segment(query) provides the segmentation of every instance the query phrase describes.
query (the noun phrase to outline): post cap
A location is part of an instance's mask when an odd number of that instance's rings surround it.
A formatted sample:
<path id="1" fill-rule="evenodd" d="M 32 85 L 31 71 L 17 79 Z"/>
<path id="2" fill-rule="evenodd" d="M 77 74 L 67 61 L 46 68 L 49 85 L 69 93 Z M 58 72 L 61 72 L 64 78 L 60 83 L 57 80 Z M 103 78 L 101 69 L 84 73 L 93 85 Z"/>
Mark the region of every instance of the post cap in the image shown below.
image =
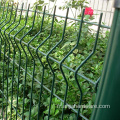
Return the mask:
<path id="1" fill-rule="evenodd" d="M 114 0 L 114 6 L 113 4 L 114 8 L 120 8 L 120 0 Z"/>

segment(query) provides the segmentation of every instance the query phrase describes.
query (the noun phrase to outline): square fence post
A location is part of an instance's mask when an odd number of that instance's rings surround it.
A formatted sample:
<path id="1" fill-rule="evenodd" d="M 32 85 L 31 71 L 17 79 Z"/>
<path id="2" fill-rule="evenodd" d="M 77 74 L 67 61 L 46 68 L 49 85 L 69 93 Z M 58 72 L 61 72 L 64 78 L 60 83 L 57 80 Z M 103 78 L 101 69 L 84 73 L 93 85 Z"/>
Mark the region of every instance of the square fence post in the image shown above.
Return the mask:
<path id="1" fill-rule="evenodd" d="M 95 104 L 97 107 L 95 108 L 94 106 L 93 112 L 91 116 L 91 120 L 119 120 L 120 118 L 120 82 L 120 0 L 114 0 L 114 5 L 115 9 L 114 16 L 112 24 L 112 26 L 109 39 L 108 46 L 106 53 L 105 62 L 104 60 L 104 65 L 99 86 L 97 93 Z"/>

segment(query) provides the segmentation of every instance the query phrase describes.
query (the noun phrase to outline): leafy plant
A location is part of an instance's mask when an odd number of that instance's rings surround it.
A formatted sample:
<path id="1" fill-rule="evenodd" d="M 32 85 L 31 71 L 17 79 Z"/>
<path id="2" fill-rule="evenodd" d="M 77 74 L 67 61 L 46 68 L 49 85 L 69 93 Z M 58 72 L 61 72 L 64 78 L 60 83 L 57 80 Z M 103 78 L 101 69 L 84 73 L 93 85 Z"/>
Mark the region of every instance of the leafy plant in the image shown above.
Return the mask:
<path id="1" fill-rule="evenodd" d="M 28 49 L 27 45 L 32 38 L 40 31 L 42 20 L 42 15 L 40 15 L 35 19 L 35 23 L 33 29 L 21 40 L 24 41 L 20 44 L 21 37 L 25 35 L 30 29 L 32 25 L 34 17 L 29 15 L 27 24 L 25 26 L 25 21 L 26 17 L 22 15 L 22 17 L 19 25 L 18 25 L 19 22 L 20 16 L 18 15 L 14 24 L 6 30 L 6 38 L 4 34 L 4 30 L 13 22 L 15 14 L 12 14 L 12 18 L 10 22 L 3 27 L 1 31 L 2 35 L 4 35 L 4 42 L 1 38 L 2 43 L 1 44 L 1 50 L 4 51 L 4 44 L 6 41 L 6 49 L 5 54 L 10 56 L 13 60 L 13 51 L 15 48 L 15 62 L 18 63 L 21 61 L 21 68 L 19 71 L 19 66 L 16 64 L 14 64 L 14 79 L 12 78 L 13 70 L 13 61 L 8 61 L 7 56 L 3 62 L 3 55 L 2 53 L 0 64 L 0 68 L 3 68 L 3 63 L 4 65 L 5 72 L 4 79 L 5 77 L 4 86 L 4 94 L 7 95 L 7 86 L 8 88 L 8 98 L 11 102 L 12 81 L 13 83 L 13 106 L 16 107 L 17 99 L 17 94 L 18 76 L 20 73 L 19 83 L 18 106 L 18 111 L 22 116 L 23 106 L 23 91 L 25 85 L 25 89 L 24 114 L 24 118 L 25 120 L 29 119 L 29 112 L 31 93 L 32 78 L 34 62 L 35 60 L 35 69 L 34 78 L 36 79 L 33 84 L 33 91 L 32 95 L 33 97 L 32 102 L 31 115 L 31 119 L 36 119 L 38 114 L 38 109 L 41 85 L 42 81 L 43 68 L 36 54 L 36 49 L 50 34 L 52 22 L 52 17 L 46 15 L 43 24 L 41 33 L 29 44 L 33 47 L 29 49 L 31 50 L 33 57 L 31 55 Z M 50 37 L 38 50 L 42 52 L 38 54 L 44 66 L 44 76 L 43 83 L 44 87 L 42 89 L 41 99 L 40 106 L 40 120 L 47 120 L 48 116 L 49 107 L 50 101 L 50 92 L 47 91 L 46 88 L 50 90 L 52 85 L 53 78 L 53 74 L 49 67 L 50 63 L 55 75 L 55 80 L 53 92 L 56 95 L 60 98 L 64 100 L 66 88 L 66 82 L 61 71 L 58 63 L 49 59 L 49 65 L 45 55 L 40 54 L 42 53 L 47 54 L 61 39 L 63 35 L 64 20 L 57 20 L 57 18 L 54 22 L 52 35 Z M 83 23 L 80 41 L 78 45 L 74 51 L 68 56 L 66 58 L 63 64 L 74 70 L 80 65 L 91 52 L 93 48 L 96 38 L 96 31 L 92 29 L 92 25 L 87 24 Z M 102 67 L 103 62 L 108 39 L 109 35 L 109 31 L 103 32 L 101 28 L 100 32 L 96 50 L 94 55 L 80 68 L 79 73 L 91 79 L 95 82 L 99 77 L 101 75 Z M 70 22 L 66 22 L 68 23 L 66 27 L 64 38 L 63 40 L 50 55 L 55 60 L 60 61 L 68 54 L 71 49 L 73 49 L 77 42 L 77 37 L 79 33 L 80 21 L 75 24 Z M 63 66 L 62 69 L 68 83 L 68 88 L 66 102 L 71 105 L 75 104 L 78 105 L 81 94 L 77 84 L 75 80 L 74 73 Z M 82 105 L 93 105 L 95 98 L 95 93 L 94 86 L 87 81 L 81 77 L 77 76 L 80 85 L 83 93 Z M 60 120 L 62 112 L 63 102 L 54 96 L 53 96 L 52 100 L 50 116 L 50 120 Z M 76 114 L 69 108 L 65 108 L 64 116 L 64 120 L 69 120 L 67 119 L 73 120 L 76 118 Z M 91 108 L 81 108 L 80 113 L 89 118 L 91 114 L 92 110 Z M 3 85 L 3 69 L 0 69 L 0 89 Z M 75 5 L 79 3 L 80 5 L 80 1 L 70 1 Z M 21 29 L 22 29 L 16 36 L 14 42 L 13 36 Z M 2 25 L 7 22 L 10 17 L 10 11 L 8 17 Z M 8 104 L 8 115 L 10 115 L 10 104 Z M 7 77 L 7 72 L 8 62 L 9 64 L 9 74 Z M 25 80 L 25 70 L 27 65 L 26 83 Z M 85 17 L 85 20 L 89 21 L 93 18 Z M 13 28 L 14 30 L 10 33 L 10 39 L 7 33 L 9 33 Z M 8 39 L 10 43 L 10 54 L 9 51 L 9 45 L 7 41 Z M 6 100 L 4 103 L 4 109 L 6 109 Z M 15 119 L 15 112 L 13 112 L 13 119 Z M 0 102 L 0 109 L 2 106 L 2 102 Z M 41 5 L 44 3 L 39 1 Z M 13 48 L 12 42 L 15 44 Z M 16 24 L 17 25 L 16 29 L 14 29 Z M 8 77 L 8 83 L 6 82 Z M 81 2 L 85 2 L 83 0 Z M 0 96 L 2 96 L 1 92 Z M 1 97 L 0 101 L 2 101 Z M 24 24 L 24 30 L 23 28 Z"/>

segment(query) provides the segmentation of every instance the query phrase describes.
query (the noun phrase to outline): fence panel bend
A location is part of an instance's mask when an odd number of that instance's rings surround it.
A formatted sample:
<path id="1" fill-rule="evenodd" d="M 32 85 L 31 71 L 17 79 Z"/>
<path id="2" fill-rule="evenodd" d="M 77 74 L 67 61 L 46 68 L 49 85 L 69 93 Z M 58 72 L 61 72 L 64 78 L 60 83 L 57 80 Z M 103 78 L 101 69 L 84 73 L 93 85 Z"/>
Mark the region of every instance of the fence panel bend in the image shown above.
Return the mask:
<path id="1" fill-rule="evenodd" d="M 101 24 L 103 13 L 100 14 L 98 23 L 90 21 L 91 17 L 89 16 L 85 17 L 84 9 L 79 19 L 69 18 L 69 7 L 66 12 L 66 16 L 62 16 L 56 15 L 56 6 L 54 9 L 53 14 L 48 14 L 45 6 L 42 12 L 38 11 L 36 6 L 34 10 L 31 10 L 29 4 L 28 9 L 23 9 L 24 5 L 23 3 L 20 10 L 19 5 L 20 4 L 14 5 L 14 2 L 11 6 L 11 4 L 6 5 L 6 4 L 0 6 L 1 13 L 0 24 L 0 106 L 1 110 L 0 115 L 0 119 L 27 120 L 40 120 L 53 119 L 57 120 L 62 119 L 62 120 L 73 119 L 83 119 L 88 120 L 91 114 L 98 85 L 100 78 L 104 56 L 105 55 L 106 47 L 107 40 L 109 36 L 109 31 L 110 27 Z M 102 28 L 108 29 L 107 31 L 103 33 Z M 95 26 L 96 30 L 91 28 L 91 26 Z"/>

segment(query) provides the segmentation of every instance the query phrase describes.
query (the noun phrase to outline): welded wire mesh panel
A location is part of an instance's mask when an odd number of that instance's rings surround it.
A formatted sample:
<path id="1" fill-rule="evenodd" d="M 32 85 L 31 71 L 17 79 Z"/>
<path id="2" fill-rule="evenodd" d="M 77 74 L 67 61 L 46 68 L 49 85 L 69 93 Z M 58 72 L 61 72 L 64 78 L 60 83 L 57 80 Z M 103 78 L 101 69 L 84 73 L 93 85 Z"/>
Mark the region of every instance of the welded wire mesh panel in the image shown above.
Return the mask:
<path id="1" fill-rule="evenodd" d="M 101 24 L 102 18 L 102 12 L 99 16 L 99 19 L 97 23 L 90 22 L 90 20 L 84 16 L 84 9 L 79 19 L 69 18 L 69 7 L 66 11 L 66 16 L 62 16 L 56 15 L 56 6 L 54 9 L 53 14 L 46 13 L 46 7 L 44 7 L 43 12 L 37 12 L 37 5 L 34 10 L 30 10 L 30 4 L 27 9 L 23 9 L 24 4 L 21 5 L 21 9 L 18 9 L 18 4 L 7 5 L 3 4 L 5 5 L 0 6 L 1 11 L 0 26 L 0 97 L 0 106 L 1 110 L 0 115 L 0 119 L 27 120 L 41 120 L 52 119 L 56 120 L 63 119 L 61 120 L 76 119 L 89 119 L 91 114 L 94 101 L 95 97 L 95 93 L 99 81 L 102 68 L 103 60 L 105 53 L 107 40 L 109 35 L 109 32 L 102 34 L 101 28 L 105 28 L 110 29 L 110 27 Z M 91 29 L 92 26 L 97 26 L 96 30 Z"/>

